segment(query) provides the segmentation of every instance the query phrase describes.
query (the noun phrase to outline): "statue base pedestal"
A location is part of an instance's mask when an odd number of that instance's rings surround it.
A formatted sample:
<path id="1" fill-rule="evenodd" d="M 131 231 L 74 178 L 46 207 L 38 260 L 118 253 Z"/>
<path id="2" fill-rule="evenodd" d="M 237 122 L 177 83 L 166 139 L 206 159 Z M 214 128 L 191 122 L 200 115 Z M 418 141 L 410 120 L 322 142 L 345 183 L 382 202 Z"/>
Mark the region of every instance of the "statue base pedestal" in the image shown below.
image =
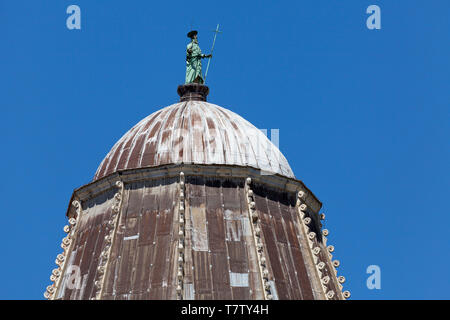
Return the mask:
<path id="1" fill-rule="evenodd" d="M 180 97 L 180 102 L 189 101 L 207 101 L 207 96 L 209 93 L 209 89 L 210 88 L 205 85 L 194 83 L 188 83 L 190 84 L 179 85 L 177 91 Z"/>

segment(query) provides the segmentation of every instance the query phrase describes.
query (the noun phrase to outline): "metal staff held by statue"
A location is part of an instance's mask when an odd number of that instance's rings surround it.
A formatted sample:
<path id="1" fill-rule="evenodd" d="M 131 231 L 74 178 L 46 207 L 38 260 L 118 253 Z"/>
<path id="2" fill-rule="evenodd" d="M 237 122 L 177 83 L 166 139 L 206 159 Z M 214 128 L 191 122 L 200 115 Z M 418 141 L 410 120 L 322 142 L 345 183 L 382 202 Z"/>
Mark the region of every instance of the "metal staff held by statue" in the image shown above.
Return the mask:
<path id="1" fill-rule="evenodd" d="M 216 38 L 218 33 L 221 33 L 221 31 L 219 31 L 219 23 L 216 28 L 217 29 L 212 32 L 215 32 L 214 40 L 213 41 L 212 48 L 210 54 L 212 55 L 214 49 Z M 206 79 L 208 72 L 208 71 L 212 57 L 210 58 L 209 58 L 206 70 L 205 75 L 204 83 L 206 83 Z"/>

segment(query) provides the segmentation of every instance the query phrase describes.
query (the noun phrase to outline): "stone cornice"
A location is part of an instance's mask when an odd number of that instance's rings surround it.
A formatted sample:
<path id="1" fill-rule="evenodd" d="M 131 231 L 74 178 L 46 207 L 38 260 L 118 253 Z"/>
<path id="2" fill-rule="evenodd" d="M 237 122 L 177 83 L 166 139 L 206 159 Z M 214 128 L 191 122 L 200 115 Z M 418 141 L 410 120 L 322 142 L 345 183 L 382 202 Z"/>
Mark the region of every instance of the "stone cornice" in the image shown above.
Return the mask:
<path id="1" fill-rule="evenodd" d="M 277 174 L 265 174 L 261 170 L 249 166 L 217 165 L 183 164 L 173 164 L 154 167 L 150 167 L 135 169 L 129 169 L 116 172 L 98 180 L 94 181 L 74 190 L 71 200 L 76 199 L 82 202 L 115 187 L 116 181 L 120 180 L 126 184 L 134 182 L 154 179 L 179 177 L 181 171 L 187 176 L 197 176 L 227 178 L 240 178 L 245 179 L 249 177 L 255 182 L 260 183 L 279 190 L 295 193 L 299 191 L 305 192 L 304 202 L 317 214 L 321 208 L 322 204 L 312 192 L 306 187 L 302 181 Z M 66 213 L 69 218 L 75 214 L 74 210 L 70 205 Z"/>

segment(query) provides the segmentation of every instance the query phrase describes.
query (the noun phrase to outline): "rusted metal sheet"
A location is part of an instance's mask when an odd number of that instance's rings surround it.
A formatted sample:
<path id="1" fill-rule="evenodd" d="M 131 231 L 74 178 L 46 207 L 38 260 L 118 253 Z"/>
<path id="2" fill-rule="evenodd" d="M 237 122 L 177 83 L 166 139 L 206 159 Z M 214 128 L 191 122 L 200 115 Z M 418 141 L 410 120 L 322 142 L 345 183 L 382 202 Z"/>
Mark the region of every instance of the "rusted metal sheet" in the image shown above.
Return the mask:
<path id="1" fill-rule="evenodd" d="M 292 196 L 288 196 L 284 193 L 278 191 L 270 190 L 261 185 L 254 186 L 256 208 L 261 215 L 261 223 L 264 239 L 270 262 L 270 268 L 274 278 L 274 283 L 277 293 L 278 299 L 312 299 L 313 297 L 310 281 L 311 281 L 306 269 L 301 247 L 297 237 L 297 233 L 295 227 L 294 217 L 292 212 L 295 200 Z"/>
<path id="2" fill-rule="evenodd" d="M 132 288 L 133 293 L 137 294 L 136 298 L 140 298 L 147 292 L 150 276 L 150 266 L 155 246 L 154 246 L 156 230 L 156 219 L 158 212 L 158 206 L 159 184 L 159 180 L 145 181 L 142 200 L 142 214 L 140 218 L 139 229 L 139 235 L 137 247 L 137 256 L 135 278 L 134 276 Z"/>
<path id="3" fill-rule="evenodd" d="M 190 101 L 173 104 L 150 115 L 141 121 L 131 129 L 116 143 L 100 165 L 95 175 L 94 181 L 118 170 L 154 166 L 173 163 L 216 164 L 249 166 L 276 173 L 293 178 L 294 175 L 286 159 L 277 148 L 266 136 L 263 132 L 241 117 L 231 111 L 210 103 L 201 101 Z"/>
<path id="4" fill-rule="evenodd" d="M 120 259 L 116 265 L 118 277 L 115 284 L 115 295 L 122 295 L 129 294 L 131 290 L 131 280 L 133 276 L 137 243 L 140 215 L 141 206 L 143 195 L 143 183 L 137 183 L 126 186 L 126 195 L 122 210 L 122 218 L 119 226 L 122 245 Z"/>
<path id="5" fill-rule="evenodd" d="M 174 274 L 172 257 L 175 249 L 172 244 L 174 240 L 173 218 L 176 184 L 173 179 L 164 179 L 159 181 L 143 182 L 127 186 L 127 196 L 124 203 L 122 217 L 113 247 L 110 264 L 107 275 L 105 297 L 111 296 L 115 299 L 166 299 L 173 296 L 175 275 Z"/>
<path id="6" fill-rule="evenodd" d="M 213 299 L 213 291 L 212 266 L 211 255 L 208 251 L 209 246 L 208 237 L 208 228 L 206 214 L 206 196 L 205 183 L 202 178 L 193 177 L 192 179 L 186 179 L 189 184 L 188 191 L 189 193 L 187 199 L 190 205 L 191 221 L 192 247 L 192 255 L 195 296 L 195 300 L 209 299 Z"/>
<path id="7" fill-rule="evenodd" d="M 262 299 L 264 295 L 256 248 L 250 223 L 246 191 L 242 179 L 194 175 L 185 177 L 185 216 L 184 253 L 182 281 L 183 299 Z M 115 226 L 116 230 L 107 264 L 101 299 L 129 300 L 148 299 L 177 299 L 176 287 L 178 283 L 179 204 L 180 190 L 178 177 L 162 177 L 150 180 L 141 180 L 125 184 L 119 220 Z M 296 200 L 295 195 L 269 188 L 264 184 L 253 183 L 252 188 L 261 230 L 261 237 L 267 262 L 270 291 L 274 299 L 314 299 L 312 280 L 317 282 L 317 277 L 309 270 L 311 262 L 306 262 L 312 256 L 304 235 L 300 230 L 295 206 Z M 96 297 L 97 288 L 95 283 L 98 278 L 98 268 L 102 261 L 102 253 L 105 247 L 115 196 L 114 188 L 84 201 L 82 213 L 78 223 L 73 247 L 67 258 L 67 266 L 75 265 L 80 267 L 80 288 L 70 289 L 63 282 L 57 297 L 64 299 L 91 299 Z M 339 291 L 326 248 L 318 237 L 313 242 L 322 249 L 319 254 L 319 260 L 326 261 L 322 277 L 327 275 L 333 280 L 326 284 L 327 290 Z M 315 220 L 311 225 L 312 230 L 321 231 L 317 228 Z M 313 212 L 305 213 L 316 219 Z M 336 294 L 333 299 L 340 298 Z"/>
<path id="8" fill-rule="evenodd" d="M 88 201 L 84 204 L 81 217 L 79 217 L 79 224 L 73 248 L 69 255 L 69 260 L 65 268 L 65 274 L 58 294 L 58 298 L 67 299 L 89 299 L 95 294 L 93 286 L 95 279 L 100 253 L 104 246 L 105 226 L 105 222 L 109 219 L 111 212 L 110 208 L 114 192 L 106 192 L 93 199 Z"/>
<path id="9" fill-rule="evenodd" d="M 314 297 L 311 283 L 311 279 L 306 266 L 306 260 L 308 255 L 304 255 L 299 239 L 303 237 L 303 234 L 296 232 L 296 216 L 297 214 L 293 204 L 289 208 L 283 207 L 282 214 L 286 221 L 285 228 L 290 246 L 290 253 L 293 265 L 295 269 L 297 280 L 300 288 L 301 299 L 306 300 L 310 300 L 314 299 Z"/>
<path id="10" fill-rule="evenodd" d="M 175 262 L 173 260 L 174 255 L 172 243 L 177 239 L 174 235 L 175 231 L 173 225 L 174 208 L 177 196 L 177 187 L 175 179 L 171 179 L 168 181 L 163 181 L 159 188 L 160 192 L 159 199 L 159 207 L 156 224 L 156 245 L 152 265 L 150 284 L 150 299 L 167 299 L 170 294 L 169 289 L 173 290 L 175 286 L 175 276 L 172 271 L 171 265 Z"/>
<path id="11" fill-rule="evenodd" d="M 209 252 L 201 251 L 192 251 L 194 274 L 195 300 L 209 300 L 213 299 L 213 291 L 212 270 L 210 256 Z"/>
<path id="12" fill-rule="evenodd" d="M 206 215 L 208 230 L 208 237 L 212 263 L 210 264 L 213 271 L 213 291 L 214 299 L 232 299 L 229 276 L 229 265 L 226 242 L 224 214 L 222 204 L 223 204 L 222 200 L 221 181 L 217 179 L 206 179 L 205 185 L 206 203 Z"/>
<path id="13" fill-rule="evenodd" d="M 222 252 L 218 253 L 214 252 L 211 255 L 211 265 L 213 288 L 213 298 L 220 300 L 227 300 L 232 299 L 232 294 L 230 286 L 229 268 L 227 259 L 226 252 Z"/>
<path id="14" fill-rule="evenodd" d="M 207 226 L 206 230 L 207 250 L 198 250 L 198 243 L 192 249 L 195 283 L 195 299 L 202 299 L 211 298 L 205 291 L 210 289 L 213 299 L 249 299 L 251 288 L 249 284 L 251 278 L 250 274 L 247 249 L 251 239 L 248 230 L 243 231 L 241 222 L 244 217 L 241 206 L 240 194 L 242 190 L 239 186 L 238 182 L 229 180 L 223 181 L 216 179 L 207 179 L 199 177 L 191 177 L 187 179 L 189 193 L 188 200 L 192 223 L 192 232 L 193 238 L 200 225 Z M 235 288 L 231 285 L 230 274 L 245 274 L 247 279 L 245 288 L 242 283 Z M 211 280 L 213 286 L 209 287 Z"/>

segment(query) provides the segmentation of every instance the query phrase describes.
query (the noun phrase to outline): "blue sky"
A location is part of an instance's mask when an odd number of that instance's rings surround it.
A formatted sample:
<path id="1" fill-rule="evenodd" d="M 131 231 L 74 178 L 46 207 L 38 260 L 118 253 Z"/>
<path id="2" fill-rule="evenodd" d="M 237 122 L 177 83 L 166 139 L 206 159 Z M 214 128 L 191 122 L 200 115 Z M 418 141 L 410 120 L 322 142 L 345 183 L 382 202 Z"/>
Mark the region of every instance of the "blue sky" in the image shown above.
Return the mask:
<path id="1" fill-rule="evenodd" d="M 259 128 L 280 129 L 280 147 L 295 173 L 322 201 L 326 228 L 330 230 L 329 242 L 336 247 L 334 256 L 342 262 L 338 272 L 347 278 L 345 288 L 351 291 L 353 299 L 449 299 L 450 240 L 447 232 L 450 221 L 448 202 L 449 191 L 450 15 L 450 1 L 442 0 L 251 1 L 112 1 L 91 0 L 45 1 L 0 1 L 0 64 L 0 89 L 3 139 L 0 164 L 3 169 L 0 190 L 2 208 L 0 242 L 0 299 L 42 299 L 64 233 L 65 213 L 73 189 L 90 182 L 100 162 L 115 142 L 137 122 L 154 111 L 177 101 L 176 87 L 184 81 L 186 34 L 192 26 L 199 31 L 199 41 L 203 52 L 209 53 L 216 24 L 220 22 L 223 33 L 219 35 L 208 77 L 209 101 L 238 113 Z M 81 7 L 81 30 L 67 30 L 66 9 L 71 3 Z M 371 3 L 381 7 L 381 30 L 368 30 L 366 9 Z M 381 290 L 368 290 L 366 269 L 370 264 L 381 267 Z"/>

